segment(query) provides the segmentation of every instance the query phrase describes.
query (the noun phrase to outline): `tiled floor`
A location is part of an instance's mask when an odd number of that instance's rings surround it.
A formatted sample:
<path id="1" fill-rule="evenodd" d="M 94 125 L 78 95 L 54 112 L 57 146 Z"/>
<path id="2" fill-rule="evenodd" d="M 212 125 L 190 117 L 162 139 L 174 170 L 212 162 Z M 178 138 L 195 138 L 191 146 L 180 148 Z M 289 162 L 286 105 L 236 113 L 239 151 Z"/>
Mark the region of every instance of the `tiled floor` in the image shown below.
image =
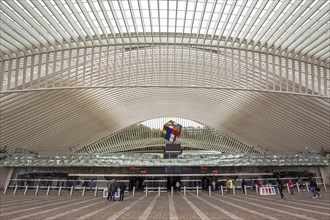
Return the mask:
<path id="1" fill-rule="evenodd" d="M 80 192 L 75 192 L 71 198 L 67 192 L 58 197 L 56 192 L 52 192 L 47 197 L 45 191 L 40 191 L 37 197 L 32 191 L 25 195 L 23 191 L 19 191 L 14 196 L 10 190 L 6 195 L 0 194 L 0 219 L 4 220 L 8 219 L 12 220 L 25 219 L 58 219 L 62 220 L 79 219 L 94 219 L 98 220 L 107 219 L 184 219 L 188 220 L 197 219 L 247 219 L 251 220 L 260 219 L 281 219 L 285 220 L 300 219 L 330 220 L 330 192 L 322 190 L 322 198 L 314 200 L 308 192 L 297 192 L 293 195 L 286 194 L 286 200 L 281 200 L 279 195 L 273 196 L 259 196 L 252 192 L 247 195 L 243 195 L 241 191 L 234 195 L 222 195 L 217 192 L 210 196 L 204 192 L 197 197 L 195 192 L 187 192 L 186 197 L 182 193 L 176 193 L 172 196 L 168 193 L 161 193 L 160 197 L 157 193 L 150 193 L 147 197 L 144 192 L 139 192 L 133 197 L 131 192 L 125 193 L 125 201 L 108 201 L 99 194 L 96 198 L 92 192 L 89 192 L 83 197 Z"/>

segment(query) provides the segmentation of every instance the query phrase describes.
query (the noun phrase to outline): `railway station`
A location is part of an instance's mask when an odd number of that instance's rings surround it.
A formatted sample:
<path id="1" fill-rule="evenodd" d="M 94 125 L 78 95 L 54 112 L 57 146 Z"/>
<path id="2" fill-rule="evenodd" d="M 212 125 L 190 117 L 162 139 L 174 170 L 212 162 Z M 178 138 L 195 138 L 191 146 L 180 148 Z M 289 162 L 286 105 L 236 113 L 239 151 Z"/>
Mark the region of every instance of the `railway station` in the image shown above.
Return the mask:
<path id="1" fill-rule="evenodd" d="M 274 219 L 330 219 L 330 68 L 329 1 L 289 0 L 264 1 L 232 0 L 30 0 L 22 1 L 2 0 L 0 7 L 0 219 Z"/>

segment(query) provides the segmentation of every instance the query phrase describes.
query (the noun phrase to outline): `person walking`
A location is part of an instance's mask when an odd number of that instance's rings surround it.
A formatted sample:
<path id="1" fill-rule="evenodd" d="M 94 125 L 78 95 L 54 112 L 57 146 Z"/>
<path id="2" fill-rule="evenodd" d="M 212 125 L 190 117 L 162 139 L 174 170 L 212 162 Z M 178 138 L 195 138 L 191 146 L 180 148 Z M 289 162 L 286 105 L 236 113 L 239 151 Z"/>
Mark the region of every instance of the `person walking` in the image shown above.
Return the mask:
<path id="1" fill-rule="evenodd" d="M 285 200 L 285 198 L 283 192 L 283 187 L 284 189 L 283 184 L 279 177 L 278 176 L 276 181 L 279 192 L 281 196 L 281 199 L 284 200 Z"/>
<path id="2" fill-rule="evenodd" d="M 246 179 L 242 179 L 241 188 L 242 186 L 243 194 L 246 194 L 245 189 L 245 188 L 247 184 L 245 180 Z"/>
<path id="3" fill-rule="evenodd" d="M 312 195 L 312 199 L 313 197 L 314 199 L 318 198 L 317 196 L 316 189 L 317 185 L 315 179 L 314 181 L 312 177 L 309 178 L 310 187 L 310 191 Z"/>

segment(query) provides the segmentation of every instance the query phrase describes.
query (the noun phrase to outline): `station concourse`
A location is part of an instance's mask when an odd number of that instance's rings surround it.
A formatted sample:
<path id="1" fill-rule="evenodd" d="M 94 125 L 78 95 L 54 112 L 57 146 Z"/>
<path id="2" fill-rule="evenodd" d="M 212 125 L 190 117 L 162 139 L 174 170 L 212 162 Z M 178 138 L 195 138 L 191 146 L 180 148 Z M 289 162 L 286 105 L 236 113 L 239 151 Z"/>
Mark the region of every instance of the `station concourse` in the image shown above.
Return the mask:
<path id="1" fill-rule="evenodd" d="M 0 219 L 272 219 L 329 219 L 330 157 L 330 68 L 329 1 L 287 0 L 266 1 L 228 0 L 29 0 L 21 1 L 2 0 L 0 6 Z M 126 188 L 123 202 L 108 202 L 107 197 L 110 182 Z M 164 127 L 173 121 L 179 130 L 170 125 L 171 136 Z M 280 191 L 279 182 L 283 184 L 284 200 L 279 195 Z M 320 189 L 320 195 L 316 195 L 316 189 Z"/>

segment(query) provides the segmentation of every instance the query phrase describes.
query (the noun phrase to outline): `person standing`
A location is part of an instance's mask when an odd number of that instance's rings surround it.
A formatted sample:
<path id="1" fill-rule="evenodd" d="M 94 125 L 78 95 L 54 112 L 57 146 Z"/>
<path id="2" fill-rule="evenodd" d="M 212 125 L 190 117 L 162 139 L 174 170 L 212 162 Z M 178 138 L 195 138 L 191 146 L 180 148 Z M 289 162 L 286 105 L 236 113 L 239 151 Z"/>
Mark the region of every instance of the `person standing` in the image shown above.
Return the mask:
<path id="1" fill-rule="evenodd" d="M 109 189 L 110 195 L 109 201 L 112 201 L 112 198 L 114 202 L 115 200 L 115 193 L 117 189 L 116 184 L 117 186 L 116 179 L 117 178 L 115 178 L 110 181 L 110 183 L 111 181 Z"/>
<path id="2" fill-rule="evenodd" d="M 111 194 L 111 188 L 112 180 L 111 180 L 107 183 L 107 187 L 108 193 L 107 200 L 112 201 L 110 200 Z"/>
<path id="3" fill-rule="evenodd" d="M 180 192 L 180 182 L 177 180 L 175 185 L 177 193 L 178 192 Z"/>
<path id="4" fill-rule="evenodd" d="M 123 183 L 121 183 L 119 189 L 120 187 L 120 196 L 119 201 L 123 201 L 124 199 L 124 193 L 126 189 L 126 185 L 123 181 Z"/>
<path id="5" fill-rule="evenodd" d="M 205 178 L 203 182 L 203 189 L 206 193 L 207 192 L 208 184 L 208 180 Z"/>
<path id="6" fill-rule="evenodd" d="M 229 179 L 229 185 L 230 193 L 233 193 L 234 181 L 233 179 Z"/>
<path id="7" fill-rule="evenodd" d="M 246 194 L 245 189 L 245 188 L 247 184 L 245 180 L 246 179 L 242 179 L 241 188 L 242 186 L 243 194 Z"/>
<path id="8" fill-rule="evenodd" d="M 231 180 L 227 179 L 226 184 L 226 189 L 228 195 L 230 192 L 230 181 Z"/>
<path id="9" fill-rule="evenodd" d="M 216 184 L 213 178 L 211 185 L 212 183 L 212 191 L 215 191 L 216 189 Z"/>
<path id="10" fill-rule="evenodd" d="M 281 199 L 284 200 L 285 200 L 285 198 L 283 192 L 283 187 L 284 189 L 283 184 L 282 182 L 279 178 L 278 176 L 276 181 L 279 192 L 281 196 Z"/>

